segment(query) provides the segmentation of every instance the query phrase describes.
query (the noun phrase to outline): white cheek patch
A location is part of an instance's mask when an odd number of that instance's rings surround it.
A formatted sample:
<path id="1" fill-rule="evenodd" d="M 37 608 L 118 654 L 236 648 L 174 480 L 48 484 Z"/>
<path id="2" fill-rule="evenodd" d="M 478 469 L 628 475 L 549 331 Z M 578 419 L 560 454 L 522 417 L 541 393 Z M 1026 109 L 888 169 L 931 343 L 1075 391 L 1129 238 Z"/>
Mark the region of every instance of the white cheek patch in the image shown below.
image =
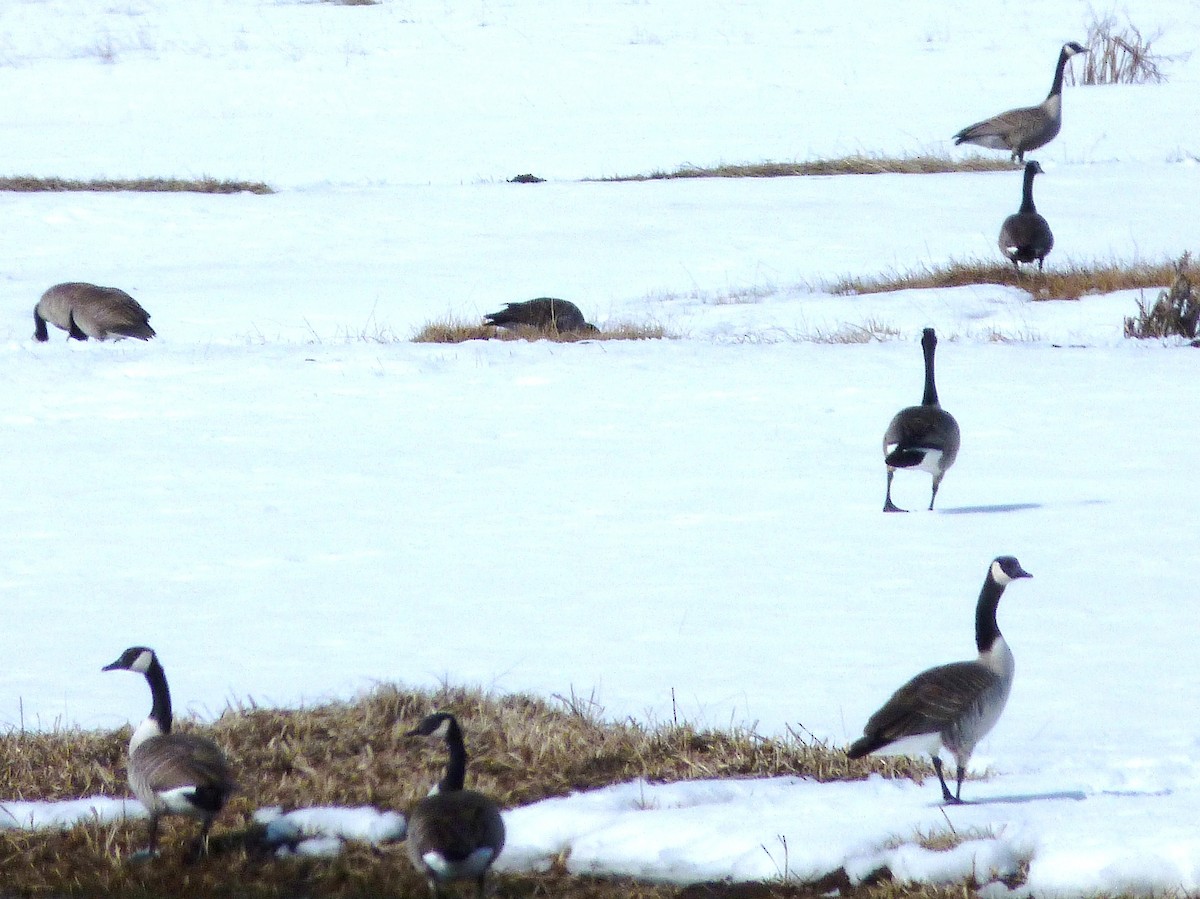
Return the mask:
<path id="1" fill-rule="evenodd" d="M 430 734 L 432 736 L 444 739 L 448 734 L 450 727 L 450 719 L 447 718 L 442 720 L 438 727 Z"/>
<path id="2" fill-rule="evenodd" d="M 143 651 L 130 667 L 131 671 L 144 674 L 149 670 L 153 657 L 153 653 L 149 651 Z"/>
<path id="3" fill-rule="evenodd" d="M 993 561 L 991 568 L 991 576 L 994 581 L 1000 585 L 1005 586 L 1012 582 L 1012 578 L 1004 571 L 999 562 Z"/>

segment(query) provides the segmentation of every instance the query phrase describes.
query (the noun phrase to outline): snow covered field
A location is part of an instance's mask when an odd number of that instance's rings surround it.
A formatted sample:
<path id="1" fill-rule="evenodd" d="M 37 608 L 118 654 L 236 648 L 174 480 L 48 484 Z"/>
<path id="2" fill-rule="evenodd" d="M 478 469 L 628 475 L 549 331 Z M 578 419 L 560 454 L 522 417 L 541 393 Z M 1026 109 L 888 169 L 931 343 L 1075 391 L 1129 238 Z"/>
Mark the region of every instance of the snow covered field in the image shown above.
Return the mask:
<path id="1" fill-rule="evenodd" d="M 594 696 L 610 715 L 752 726 L 769 735 L 794 727 L 841 745 L 904 678 L 929 665 L 973 655 L 973 605 L 990 559 L 1011 552 L 1035 577 L 1005 594 L 999 620 L 1018 662 L 1009 708 L 972 763 L 992 776 L 963 789 L 976 804 L 942 811 L 934 784 L 762 781 L 624 786 L 511 811 L 504 867 L 537 866 L 569 847 L 572 868 L 673 879 L 813 877 L 841 866 L 866 873 L 882 856 L 917 880 L 957 879 L 1028 860 L 1030 892 L 1200 890 L 1200 663 L 1196 656 L 1196 350 L 1121 338 L 1137 293 L 1045 304 L 999 286 L 844 298 L 821 292 L 831 279 L 996 255 L 995 233 L 1020 201 L 1019 173 L 582 184 L 582 178 L 715 163 L 954 151 L 948 137 L 974 120 L 1045 96 L 1060 43 L 1083 38 L 1089 4 L 1013 2 L 960 13 L 934 2 L 819 8 L 778 0 L 402 3 L 350 8 L 319 3 L 14 0 L 0 6 L 0 77 L 6 138 L 0 173 L 71 177 L 201 176 L 265 179 L 277 195 L 1 194 L 0 419 L 7 664 L 0 673 L 0 723 L 113 727 L 145 714 L 145 685 L 98 672 L 124 646 L 145 642 L 160 651 L 179 709 L 214 715 L 233 697 L 282 704 L 349 696 L 380 679 Z M 1166 85 L 1066 88 L 1063 134 L 1040 152 L 1036 197 L 1057 238 L 1049 263 L 1170 259 L 1199 245 L 1200 57 L 1170 62 Z M 963 449 L 933 512 L 884 517 L 880 437 L 892 413 L 920 399 L 920 328 L 938 328 L 940 398 L 963 426 Z M 682 339 L 639 343 L 413 345 L 403 340 L 429 319 L 475 316 L 537 294 L 573 298 L 594 321 L 660 322 Z M 160 338 L 148 344 L 33 343 L 31 306 L 48 285 L 83 279 L 129 289 L 151 312 Z M 1200 2 L 1146 0 L 1131 13 L 1161 53 L 1185 54 L 1200 40 Z M 899 329 L 899 340 L 865 345 L 815 344 L 801 338 L 871 322 Z M 927 854 L 912 841 L 946 825 L 992 833 L 947 856 Z M 896 501 L 923 510 L 929 478 L 899 474 Z M 551 179 L 540 186 L 505 183 L 523 171 Z"/>

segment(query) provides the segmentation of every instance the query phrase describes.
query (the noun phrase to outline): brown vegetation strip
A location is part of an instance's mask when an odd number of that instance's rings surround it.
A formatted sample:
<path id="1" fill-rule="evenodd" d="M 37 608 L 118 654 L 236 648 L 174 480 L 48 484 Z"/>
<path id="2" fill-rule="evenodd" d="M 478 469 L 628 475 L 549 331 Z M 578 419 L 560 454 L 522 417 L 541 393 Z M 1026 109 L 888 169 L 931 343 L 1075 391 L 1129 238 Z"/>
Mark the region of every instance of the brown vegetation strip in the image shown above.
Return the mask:
<path id="1" fill-rule="evenodd" d="M 449 319 L 426 323 L 411 340 L 418 343 L 456 343 L 483 339 L 536 341 L 543 340 L 565 343 L 588 341 L 667 339 L 674 337 L 663 326 L 655 324 L 645 325 L 619 323 L 607 325 L 597 333 L 544 330 L 532 327 L 521 327 L 514 329 L 499 328 L 484 324 L 468 323 Z"/>
<path id="2" fill-rule="evenodd" d="M 977 155 L 956 159 L 947 156 L 929 155 L 894 157 L 858 154 L 838 158 L 786 163 L 768 162 L 753 164 L 731 164 L 706 167 L 685 165 L 669 172 L 660 170 L 647 174 L 586 179 L 590 181 L 640 181 L 691 178 L 762 178 L 796 176 L 819 176 L 881 174 L 936 174 L 966 172 L 1010 171 L 1019 168 L 1008 159 Z"/>
<path id="3" fill-rule="evenodd" d="M 1128 265 L 1115 264 L 1073 265 L 1039 272 L 1028 269 L 1018 272 L 1010 263 L 952 262 L 945 265 L 929 267 L 910 272 L 886 274 L 867 277 L 846 276 L 830 285 L 828 289 L 834 294 L 864 294 L 890 292 L 909 289 L 947 288 L 983 284 L 996 284 L 1016 287 L 1028 291 L 1034 300 L 1075 300 L 1090 294 L 1105 294 L 1128 289 L 1162 288 L 1172 283 L 1176 275 L 1171 262 Z"/>
<path id="4" fill-rule="evenodd" d="M 443 774 L 445 753 L 404 735 L 422 715 L 437 707 L 455 712 L 463 724 L 470 754 L 469 785 L 488 792 L 508 807 L 637 778 L 660 782 L 716 777 L 794 775 L 825 781 L 864 778 L 871 773 L 923 779 L 932 769 L 904 757 L 850 762 L 841 749 L 795 738 L 767 739 L 746 731 L 704 731 L 685 725 L 646 726 L 632 721 L 607 723 L 579 702 L 555 704 L 523 695 L 494 696 L 473 690 L 446 688 L 431 692 L 382 686 L 358 701 L 298 709 L 230 708 L 211 726 L 183 720 L 179 729 L 204 732 L 222 744 L 234 763 L 241 790 L 217 820 L 211 858 L 189 862 L 184 848 L 195 832 L 194 822 L 164 821 L 161 858 L 140 864 L 129 859 L 145 842 L 145 822 L 87 823 L 65 831 L 0 831 L 0 855 L 5 895 L 219 896 L 423 896 L 426 888 L 397 847 L 353 847 L 335 859 L 277 859 L 263 850 L 249 815 L 264 806 L 363 805 L 405 810 Z M 123 760 L 130 728 L 108 733 L 69 730 L 47 733 L 12 732 L 0 737 L 0 797 L 57 800 L 97 794 L 127 796 Z M 669 896 L 679 889 L 564 876 L 561 870 L 545 875 L 499 877 L 500 896 Z"/>
<path id="5" fill-rule="evenodd" d="M 0 177 L 0 191 L 23 192 L 189 192 L 217 194 L 251 193 L 262 195 L 275 193 L 273 189 L 265 183 L 252 181 L 220 180 L 212 178 L 188 179 L 173 179 L 155 178 L 78 180 L 29 176 Z"/>

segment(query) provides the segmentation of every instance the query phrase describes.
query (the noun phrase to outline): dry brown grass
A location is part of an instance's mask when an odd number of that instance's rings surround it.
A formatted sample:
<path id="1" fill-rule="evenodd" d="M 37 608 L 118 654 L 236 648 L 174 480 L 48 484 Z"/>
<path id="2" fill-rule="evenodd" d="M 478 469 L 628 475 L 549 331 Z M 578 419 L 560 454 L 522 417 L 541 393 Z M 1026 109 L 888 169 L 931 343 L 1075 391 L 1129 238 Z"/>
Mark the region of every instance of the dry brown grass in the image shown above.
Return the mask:
<path id="1" fill-rule="evenodd" d="M 942 155 L 924 155 L 897 157 L 868 154 L 855 154 L 849 156 L 827 159 L 781 163 L 767 162 L 752 164 L 725 164 L 714 166 L 683 165 L 672 171 L 659 170 L 646 174 L 585 179 L 591 181 L 640 181 L 691 178 L 760 178 L 800 176 L 868 175 L 873 174 L 931 174 L 1012 170 L 1019 167 L 1009 160 L 975 155 L 964 158 L 953 158 Z"/>
<path id="2" fill-rule="evenodd" d="M 509 806 L 637 778 L 658 781 L 737 776 L 799 775 L 822 780 L 859 779 L 871 773 L 921 779 L 933 773 L 926 765 L 901 758 L 849 761 L 842 750 L 796 737 L 769 740 L 746 731 L 704 731 L 685 725 L 646 726 L 635 722 L 603 723 L 588 703 L 575 700 L 553 703 L 521 695 L 498 697 L 457 687 L 418 692 L 384 684 L 359 700 L 297 710 L 232 707 L 209 726 L 183 720 L 179 729 L 201 731 L 218 740 L 234 761 L 241 789 L 216 824 L 210 857 L 192 863 L 183 847 L 195 834 L 195 824 L 164 821 L 162 856 L 146 863 L 130 860 L 145 840 L 144 822 L 88 823 L 63 831 L 0 831 L 0 861 L 5 895 L 209 896 L 425 896 L 425 888 L 397 846 L 353 846 L 334 859 L 277 859 L 261 847 L 259 827 L 248 823 L 254 810 L 264 806 L 361 805 L 405 809 L 442 774 L 445 753 L 404 735 L 426 712 L 439 707 L 459 714 L 471 754 L 469 782 Z M 0 737 L 0 795 L 30 799 L 62 799 L 95 794 L 126 795 L 123 761 L 129 728 L 116 732 L 11 733 Z M 567 877 L 560 869 L 546 874 L 498 877 L 498 896 L 615 897 L 797 895 L 781 885 L 746 885 L 741 893 L 728 884 L 682 889 L 616 880 Z"/>
<path id="3" fill-rule="evenodd" d="M 1200 299 L 1197 295 L 1192 280 L 1190 267 L 1190 253 L 1184 253 L 1182 257 L 1174 263 L 1175 276 L 1169 290 L 1162 290 L 1153 304 L 1148 305 L 1141 299 L 1137 300 L 1138 314 L 1134 317 L 1126 317 L 1124 327 L 1125 336 L 1133 338 L 1161 338 L 1180 336 L 1195 341 L 1200 320 Z"/>
<path id="4" fill-rule="evenodd" d="M 677 337 L 660 324 L 641 324 L 624 322 L 610 323 L 596 333 L 568 331 L 544 330 L 532 327 L 523 327 L 508 329 L 447 318 L 426 323 L 412 338 L 413 343 L 459 343 L 471 340 L 483 340 L 487 339 L 532 341 L 543 340 L 565 343 L 584 341 L 670 339 Z"/>
<path id="5" fill-rule="evenodd" d="M 270 186 L 262 182 L 231 180 L 222 180 L 211 178 L 187 179 L 143 178 L 135 179 L 110 179 L 76 180 L 50 177 L 24 176 L 0 177 L 0 191 L 25 192 L 190 192 L 216 194 L 252 193 L 262 195 L 275 193 Z"/>
<path id="6" fill-rule="evenodd" d="M 1089 85 L 1159 83 L 1166 81 L 1161 66 L 1175 58 L 1152 52 L 1152 44 L 1163 35 L 1159 30 L 1147 36 L 1127 19 L 1121 24 L 1112 12 L 1098 17 L 1094 12 L 1087 29 L 1086 47 L 1091 51 L 1083 57 L 1078 83 Z M 1076 75 L 1069 69 L 1069 83 L 1076 83 Z"/>
<path id="7" fill-rule="evenodd" d="M 1034 300 L 1076 300 L 1084 296 L 1111 293 L 1119 290 L 1161 288 L 1173 282 L 1174 276 L 1172 264 L 1168 262 L 1125 265 L 1116 263 L 1074 264 L 1040 272 L 1019 272 L 1009 263 L 968 261 L 923 268 L 907 272 L 885 274 L 867 277 L 845 276 L 827 287 L 831 292 L 841 294 L 869 294 L 911 289 L 947 288 L 980 284 L 996 284 L 1016 287 L 1028 291 Z"/>

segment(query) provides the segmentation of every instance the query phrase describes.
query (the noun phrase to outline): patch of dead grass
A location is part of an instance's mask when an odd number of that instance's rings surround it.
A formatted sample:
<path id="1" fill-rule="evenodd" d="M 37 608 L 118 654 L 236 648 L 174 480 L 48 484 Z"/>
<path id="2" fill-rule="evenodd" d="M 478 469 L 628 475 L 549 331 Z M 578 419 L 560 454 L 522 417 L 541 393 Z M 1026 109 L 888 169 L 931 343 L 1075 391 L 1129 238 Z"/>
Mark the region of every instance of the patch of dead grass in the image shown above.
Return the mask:
<path id="1" fill-rule="evenodd" d="M 870 154 L 854 154 L 838 158 L 790 162 L 767 162 L 748 164 L 723 164 L 712 166 L 683 165 L 671 171 L 657 170 L 648 174 L 631 175 L 584 179 L 588 181 L 621 182 L 698 178 L 761 178 L 803 176 L 867 175 L 876 174 L 936 174 L 962 172 L 984 172 L 1013 170 L 1020 167 L 1008 160 L 974 155 L 963 158 L 953 158 L 943 155 L 889 156 Z"/>
<path id="2" fill-rule="evenodd" d="M 1185 253 L 1173 264 L 1175 275 L 1170 287 L 1161 291 L 1154 303 L 1148 305 L 1141 299 L 1137 300 L 1138 314 L 1134 317 L 1126 317 L 1124 325 L 1125 336 L 1132 338 L 1164 338 L 1178 336 L 1195 341 L 1200 320 L 1200 297 L 1196 293 L 1190 269 L 1190 253 Z"/>
<path id="3" fill-rule="evenodd" d="M 209 178 L 187 179 L 151 178 L 77 180 L 52 177 L 24 176 L 0 177 L 0 191 L 23 192 L 187 192 L 219 194 L 249 193 L 263 195 L 275 193 L 270 186 L 261 182 Z"/>
<path id="4" fill-rule="evenodd" d="M 1119 22 L 1115 13 L 1097 14 L 1093 11 L 1091 20 L 1087 26 L 1086 44 L 1090 52 L 1083 57 L 1078 83 L 1084 85 L 1161 83 L 1167 80 L 1161 66 L 1176 59 L 1154 52 L 1151 45 L 1163 35 L 1161 29 L 1146 35 L 1126 17 L 1124 22 Z M 1074 71 L 1068 69 L 1069 84 L 1077 83 Z"/>
<path id="5" fill-rule="evenodd" d="M 672 339 L 677 337 L 660 324 L 654 323 L 646 324 L 627 322 L 608 323 L 596 333 L 573 331 L 546 330 L 524 326 L 511 329 L 448 318 L 429 322 L 422 326 L 412 338 L 415 343 L 459 343 L 471 340 L 533 341 L 544 340 L 563 343 L 587 341 Z"/>
<path id="6" fill-rule="evenodd" d="M 823 780 L 862 779 L 872 773 L 921 779 L 933 773 L 926 764 L 903 758 L 849 760 L 843 750 L 791 734 L 781 739 L 764 738 L 748 731 L 711 731 L 678 724 L 651 726 L 631 721 L 605 723 L 591 704 L 574 700 L 555 703 L 520 695 L 494 696 L 477 690 L 448 687 L 430 691 L 382 685 L 360 699 L 299 709 L 266 709 L 247 703 L 228 709 L 211 725 L 183 719 L 178 728 L 208 734 L 227 750 L 242 788 L 216 822 L 210 857 L 191 863 L 183 847 L 195 834 L 194 822 L 163 821 L 163 855 L 147 863 L 131 862 L 131 855 L 145 843 L 145 821 L 87 823 L 66 830 L 0 831 L 5 891 L 23 895 L 318 897 L 425 896 L 425 887 L 398 846 L 355 846 L 333 859 L 278 859 L 262 850 L 259 827 L 248 823 L 254 810 L 272 804 L 290 808 L 326 804 L 406 809 L 443 774 L 445 754 L 403 734 L 432 709 L 447 709 L 460 716 L 471 758 L 468 781 L 508 807 L 637 778 L 658 782 L 720 777 L 794 775 Z M 89 795 L 126 795 L 124 755 L 130 730 L 105 733 L 69 729 L 46 733 L 14 731 L 0 737 L 0 796 L 57 800 Z M 698 890 L 605 879 L 570 877 L 558 870 L 542 875 L 506 875 L 498 878 L 499 897 L 562 895 L 565 899 L 702 895 Z M 718 884 L 710 895 L 739 895 Z"/>
<path id="7" fill-rule="evenodd" d="M 1171 263 L 1122 264 L 1118 263 L 1073 264 L 1036 273 L 1027 271 L 1018 272 L 1010 263 L 967 261 L 925 267 L 911 271 L 870 276 L 845 276 L 826 288 L 834 294 L 870 294 L 912 289 L 936 289 L 985 284 L 1012 286 L 1027 291 L 1033 300 L 1076 300 L 1087 295 L 1105 294 L 1130 289 L 1161 288 L 1173 282 L 1174 274 Z"/>

